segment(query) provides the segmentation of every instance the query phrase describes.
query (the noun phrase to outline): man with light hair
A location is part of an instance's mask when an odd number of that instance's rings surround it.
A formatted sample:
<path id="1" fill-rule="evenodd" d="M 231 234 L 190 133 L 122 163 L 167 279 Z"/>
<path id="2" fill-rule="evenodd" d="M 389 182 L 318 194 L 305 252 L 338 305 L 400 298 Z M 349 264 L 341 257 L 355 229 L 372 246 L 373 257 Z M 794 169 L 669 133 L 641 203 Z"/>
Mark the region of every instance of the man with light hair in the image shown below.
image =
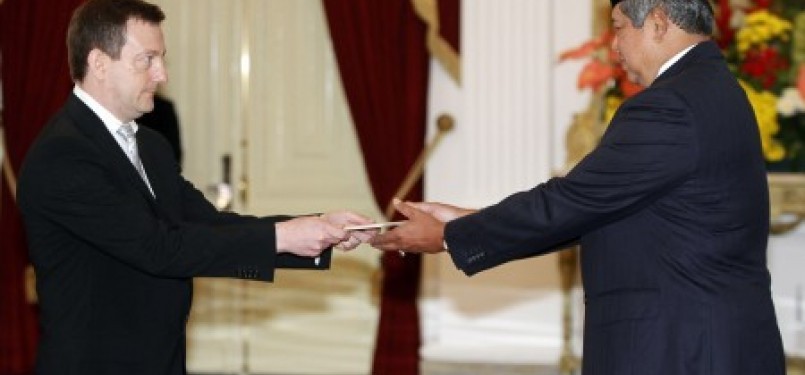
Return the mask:
<path id="1" fill-rule="evenodd" d="M 25 224 L 31 260 L 36 272 L 42 334 L 37 353 L 36 375 L 185 375 L 186 329 L 192 298 L 192 277 L 221 277 L 273 282 L 276 268 L 328 269 L 334 245 L 349 250 L 371 237 L 372 231 L 346 231 L 345 226 L 371 223 L 370 219 L 344 210 L 322 215 L 257 217 L 218 211 L 181 173 L 171 145 L 155 131 L 136 125 L 136 119 L 153 109 L 155 91 L 168 78 L 165 63 L 166 48 L 161 27 L 164 15 L 159 7 L 141 0 L 88 0 L 74 12 L 67 34 L 69 66 L 75 86 L 62 109 L 53 116 L 29 150 L 21 169 L 18 200 Z"/>

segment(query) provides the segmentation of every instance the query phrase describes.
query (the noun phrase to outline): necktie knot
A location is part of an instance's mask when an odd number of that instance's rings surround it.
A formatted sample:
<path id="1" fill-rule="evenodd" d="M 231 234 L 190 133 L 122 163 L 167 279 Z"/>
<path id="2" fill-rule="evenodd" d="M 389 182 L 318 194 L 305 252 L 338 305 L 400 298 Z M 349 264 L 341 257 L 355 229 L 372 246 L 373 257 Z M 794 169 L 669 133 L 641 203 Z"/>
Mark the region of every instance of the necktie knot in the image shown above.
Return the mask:
<path id="1" fill-rule="evenodd" d="M 133 127 L 130 123 L 127 123 L 122 125 L 119 127 L 118 132 L 127 142 L 131 143 L 135 143 L 136 135 L 136 134 Z"/>

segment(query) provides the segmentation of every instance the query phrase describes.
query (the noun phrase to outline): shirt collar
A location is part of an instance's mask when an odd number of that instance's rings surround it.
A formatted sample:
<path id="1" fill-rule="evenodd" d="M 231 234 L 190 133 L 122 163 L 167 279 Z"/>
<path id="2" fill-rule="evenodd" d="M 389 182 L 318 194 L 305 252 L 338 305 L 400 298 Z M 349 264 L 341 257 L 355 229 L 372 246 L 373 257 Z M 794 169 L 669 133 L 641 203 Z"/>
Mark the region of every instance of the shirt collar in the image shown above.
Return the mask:
<path id="1" fill-rule="evenodd" d="M 73 93 L 93 111 L 101 120 L 110 132 L 115 136 L 122 123 L 123 122 L 118 119 L 108 110 L 104 107 L 88 93 L 82 89 L 79 85 L 74 85 Z M 138 127 L 135 121 L 130 121 L 136 134 Z"/>
<path id="2" fill-rule="evenodd" d="M 660 68 L 658 72 L 657 77 L 661 75 L 666 71 L 674 64 L 678 61 L 692 49 L 697 44 L 693 44 L 680 52 L 664 63 Z"/>

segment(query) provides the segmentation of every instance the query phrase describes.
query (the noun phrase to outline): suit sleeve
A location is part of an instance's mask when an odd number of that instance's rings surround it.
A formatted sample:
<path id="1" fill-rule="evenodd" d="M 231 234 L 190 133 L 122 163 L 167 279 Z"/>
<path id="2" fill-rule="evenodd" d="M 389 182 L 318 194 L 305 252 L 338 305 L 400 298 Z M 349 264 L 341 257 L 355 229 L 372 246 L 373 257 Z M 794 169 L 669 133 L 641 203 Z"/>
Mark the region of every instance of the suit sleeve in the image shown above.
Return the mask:
<path id="1" fill-rule="evenodd" d="M 29 179 L 20 203 L 26 206 L 26 212 L 58 227 L 58 233 L 28 233 L 34 241 L 47 242 L 38 244 L 37 248 L 54 249 L 52 254 L 41 254 L 56 261 L 60 255 L 55 252 L 69 252 L 73 246 L 88 246 L 144 272 L 159 277 L 186 278 L 200 276 L 245 278 L 268 281 L 273 280 L 274 269 L 288 262 L 289 257 L 277 255 L 274 223 L 287 217 L 258 218 L 218 212 L 188 182 L 180 203 L 186 208 L 184 217 L 169 219 L 157 214 L 147 200 L 133 194 L 129 181 L 122 181 L 119 173 L 110 170 L 109 155 L 102 152 L 93 144 L 71 138 L 52 138 L 32 156 L 26 174 L 37 177 Z M 312 258 L 305 263 L 316 269 Z M 299 260 L 293 259 L 291 263 L 298 266 Z"/>
<path id="2" fill-rule="evenodd" d="M 232 225 L 252 224 L 261 222 L 270 227 L 274 232 L 276 223 L 294 218 L 294 216 L 282 215 L 259 217 L 219 211 L 189 182 L 180 176 L 183 193 L 183 205 L 186 216 L 190 221 L 204 223 L 214 228 Z M 330 268 L 333 248 L 331 247 L 322 252 L 321 256 L 316 258 L 306 257 L 288 253 L 277 254 L 274 266 L 276 268 L 322 270 Z M 276 253 L 276 237 L 273 238 L 268 250 Z"/>
<path id="3" fill-rule="evenodd" d="M 543 254 L 578 239 L 584 235 L 643 208 L 684 181 L 685 177 L 694 169 L 698 147 L 694 133 L 694 121 L 690 109 L 679 96 L 668 90 L 648 89 L 624 104 L 613 119 L 601 143 L 565 177 L 554 178 L 530 190 L 514 194 L 494 205 L 448 223 L 445 230 L 445 238 L 452 258 L 457 267 L 470 275 L 512 260 Z"/>

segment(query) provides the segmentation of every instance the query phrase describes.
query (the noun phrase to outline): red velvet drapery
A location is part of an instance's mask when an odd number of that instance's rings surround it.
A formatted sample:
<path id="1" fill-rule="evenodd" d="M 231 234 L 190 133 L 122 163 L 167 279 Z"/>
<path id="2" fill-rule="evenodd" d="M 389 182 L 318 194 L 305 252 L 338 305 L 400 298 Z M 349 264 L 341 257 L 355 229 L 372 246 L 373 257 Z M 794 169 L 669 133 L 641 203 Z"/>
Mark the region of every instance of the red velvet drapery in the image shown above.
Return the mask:
<path id="1" fill-rule="evenodd" d="M 426 26 L 417 16 L 410 1 L 386 1 L 366 0 L 345 2 L 340 0 L 323 0 L 335 52 L 344 86 L 375 198 L 380 208 L 384 209 L 424 146 L 429 56 L 425 43 Z M 380 315 L 372 373 L 388 375 L 400 374 L 414 375 L 419 373 L 420 326 L 416 302 L 420 279 L 421 257 L 416 255 L 401 257 L 396 254 L 383 254 L 382 259 L 383 276 Z M 459 27 L 459 0 L 440 0 L 439 7 L 442 36 L 458 51 Z M 422 199 L 422 181 L 419 181 L 406 199 L 417 200 Z"/>
<path id="2" fill-rule="evenodd" d="M 438 0 L 438 8 L 440 28 L 440 36 L 446 40 L 453 48 L 456 52 L 460 53 L 461 20 L 460 13 L 460 4 L 461 0 Z"/>
<path id="3" fill-rule="evenodd" d="M 424 146 L 429 55 L 425 46 L 425 25 L 417 16 L 410 1 L 343 0 L 323 0 L 332 40 L 346 94 L 376 201 L 381 209 L 385 208 Z M 418 374 L 419 324 L 416 302 L 419 284 L 421 257 L 416 255 L 403 257 L 390 253 L 382 256 L 383 279 L 378 334 L 372 373 L 388 375 L 398 374 L 413 375 Z M 406 198 L 416 200 L 422 199 L 421 180 Z"/>
<path id="4" fill-rule="evenodd" d="M 65 41 L 67 25 L 72 11 L 80 4 L 81 0 L 5 0 L 0 7 L 0 50 L 2 54 L 3 125 L 8 156 L 16 174 L 31 142 L 50 116 L 59 108 L 69 92 L 71 85 L 68 70 Z M 27 252 L 21 218 L 10 192 L 8 182 L 3 178 L 0 214 L 0 302 L 0 374 L 15 375 L 32 373 L 38 334 L 36 307 L 26 302 L 24 294 L 24 270 L 28 262 Z"/>

